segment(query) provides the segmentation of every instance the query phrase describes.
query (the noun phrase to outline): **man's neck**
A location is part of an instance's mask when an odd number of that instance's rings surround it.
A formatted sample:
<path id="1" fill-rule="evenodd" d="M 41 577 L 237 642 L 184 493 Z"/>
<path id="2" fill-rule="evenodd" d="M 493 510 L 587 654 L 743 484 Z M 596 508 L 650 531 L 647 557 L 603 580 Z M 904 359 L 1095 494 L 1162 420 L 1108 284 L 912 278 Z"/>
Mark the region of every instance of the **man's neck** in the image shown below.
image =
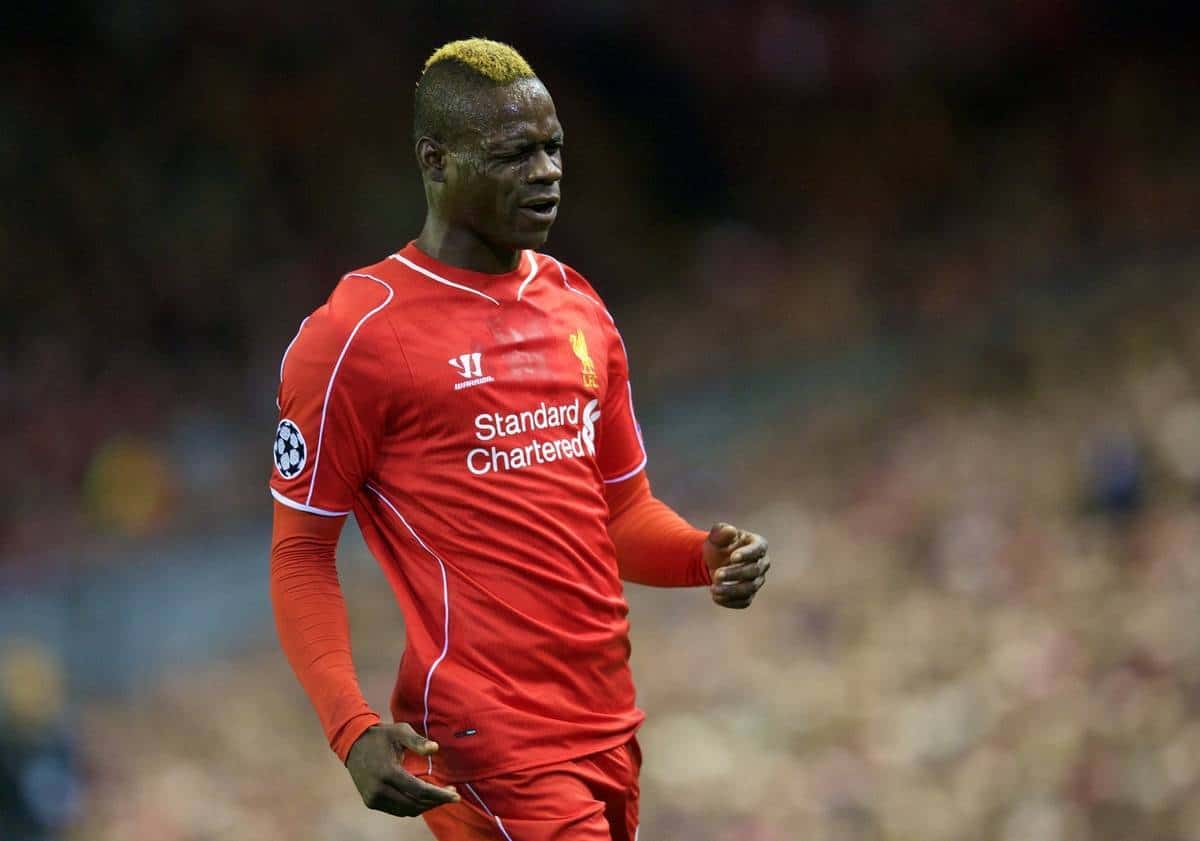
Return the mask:
<path id="1" fill-rule="evenodd" d="M 520 258 L 520 251 L 516 249 L 499 248 L 487 243 L 468 230 L 447 226 L 440 220 L 427 216 L 424 227 L 416 240 L 417 247 L 424 253 L 445 264 L 466 270 L 490 274 L 503 274 L 517 269 Z"/>

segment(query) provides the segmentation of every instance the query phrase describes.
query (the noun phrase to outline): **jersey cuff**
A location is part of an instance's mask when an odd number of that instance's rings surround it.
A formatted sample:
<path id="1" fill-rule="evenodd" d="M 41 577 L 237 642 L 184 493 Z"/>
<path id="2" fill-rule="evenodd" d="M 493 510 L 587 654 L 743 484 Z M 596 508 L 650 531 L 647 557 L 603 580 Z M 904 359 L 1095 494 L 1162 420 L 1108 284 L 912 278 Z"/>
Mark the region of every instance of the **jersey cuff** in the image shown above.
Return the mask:
<path id="1" fill-rule="evenodd" d="M 335 738 L 331 741 L 330 746 L 341 762 L 345 764 L 351 749 L 358 739 L 372 726 L 382 723 L 380 716 L 372 711 L 369 711 L 356 716 L 342 726 Z"/>
<path id="2" fill-rule="evenodd" d="M 704 544 L 707 539 L 707 533 L 699 532 L 703 535 L 700 540 L 695 551 L 695 563 L 700 584 L 696 586 L 710 586 L 713 584 L 712 573 L 709 569 L 704 559 Z"/>
<path id="3" fill-rule="evenodd" d="M 348 515 L 352 511 L 333 511 L 303 504 L 295 501 L 278 492 L 274 487 L 269 488 L 272 496 L 280 503 L 290 508 L 322 516 L 331 517 L 339 517 Z"/>
<path id="4" fill-rule="evenodd" d="M 603 484 L 613 484 L 625 481 L 636 475 L 645 468 L 649 457 L 644 455 L 642 461 L 634 468 L 627 472 L 612 478 L 603 478 Z"/>

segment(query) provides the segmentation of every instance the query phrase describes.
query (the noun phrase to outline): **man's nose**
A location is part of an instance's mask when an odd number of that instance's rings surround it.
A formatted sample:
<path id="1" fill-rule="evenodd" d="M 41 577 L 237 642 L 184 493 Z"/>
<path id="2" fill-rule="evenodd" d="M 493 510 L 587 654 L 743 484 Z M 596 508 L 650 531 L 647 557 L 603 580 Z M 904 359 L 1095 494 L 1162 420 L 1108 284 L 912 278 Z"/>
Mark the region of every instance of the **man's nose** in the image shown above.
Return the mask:
<path id="1" fill-rule="evenodd" d="M 562 168 L 552 155 L 548 154 L 545 149 L 539 149 L 531 158 L 527 174 L 527 183 L 554 183 L 562 178 Z"/>

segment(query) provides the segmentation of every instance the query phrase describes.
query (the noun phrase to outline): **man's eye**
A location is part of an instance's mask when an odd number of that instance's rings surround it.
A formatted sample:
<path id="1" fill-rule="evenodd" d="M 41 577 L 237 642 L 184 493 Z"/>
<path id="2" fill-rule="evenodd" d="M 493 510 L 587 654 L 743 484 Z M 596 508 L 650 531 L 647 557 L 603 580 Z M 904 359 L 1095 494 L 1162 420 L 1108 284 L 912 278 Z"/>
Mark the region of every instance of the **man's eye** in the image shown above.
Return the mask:
<path id="1" fill-rule="evenodd" d="M 537 146 L 531 146 L 520 149 L 506 152 L 502 151 L 495 154 L 494 159 L 503 163 L 518 162 L 529 157 L 535 152 Z M 561 153 L 563 146 L 561 142 L 552 141 L 545 144 L 543 147 L 548 155 L 555 155 Z"/>

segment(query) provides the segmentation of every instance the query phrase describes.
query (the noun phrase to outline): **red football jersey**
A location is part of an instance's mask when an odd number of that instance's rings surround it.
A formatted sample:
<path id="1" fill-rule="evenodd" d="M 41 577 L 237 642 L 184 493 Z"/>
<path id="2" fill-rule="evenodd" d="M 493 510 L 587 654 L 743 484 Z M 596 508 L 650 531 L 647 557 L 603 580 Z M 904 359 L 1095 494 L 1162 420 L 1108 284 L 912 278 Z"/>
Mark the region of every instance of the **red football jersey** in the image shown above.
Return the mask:
<path id="1" fill-rule="evenodd" d="M 271 493 L 285 506 L 334 517 L 353 512 L 372 553 L 383 568 L 406 619 L 407 641 L 391 703 L 391 713 L 442 745 L 432 761 L 408 755 L 409 768 L 459 782 L 597 752 L 627 741 L 641 721 L 629 668 L 627 607 L 609 534 L 603 486 L 635 475 L 647 461 L 632 407 L 626 355 L 614 323 L 596 293 L 580 275 L 550 256 L 523 251 L 517 270 L 500 276 L 473 272 L 439 263 L 410 244 L 394 256 L 345 276 L 324 305 L 303 322 L 282 363 Z"/>

